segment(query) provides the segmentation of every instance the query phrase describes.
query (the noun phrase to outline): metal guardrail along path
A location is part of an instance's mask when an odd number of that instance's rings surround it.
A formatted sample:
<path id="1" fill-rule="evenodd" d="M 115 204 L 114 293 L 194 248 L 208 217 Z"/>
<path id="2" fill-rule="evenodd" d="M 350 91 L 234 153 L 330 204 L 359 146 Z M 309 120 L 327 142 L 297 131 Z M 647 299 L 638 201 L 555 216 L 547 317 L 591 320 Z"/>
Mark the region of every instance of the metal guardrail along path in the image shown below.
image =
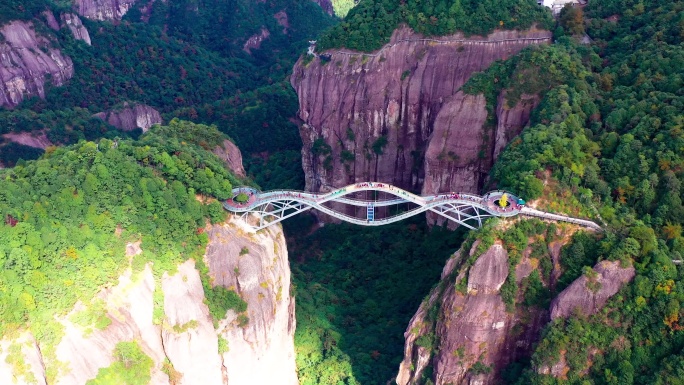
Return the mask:
<path id="1" fill-rule="evenodd" d="M 512 217 L 518 215 L 536 217 L 549 220 L 568 222 L 601 231 L 601 227 L 592 221 L 544 212 L 524 206 L 524 201 L 509 192 L 501 191 L 492 191 L 482 196 L 471 194 L 454 192 L 420 196 L 389 184 L 376 182 L 364 182 L 346 186 L 328 193 L 321 194 L 290 190 L 278 190 L 262 192 L 250 187 L 240 187 L 233 189 L 233 198 L 223 202 L 224 209 L 239 215 L 246 220 L 249 215 L 256 215 L 257 224 L 250 224 L 254 230 L 259 230 L 310 209 L 314 209 L 341 220 L 364 226 L 378 226 L 399 221 L 424 212 L 430 211 L 466 227 L 473 229 L 481 227 L 484 219 L 491 217 Z M 404 203 L 414 204 L 412 209 L 381 219 L 377 217 L 376 208 L 390 206 Z M 362 218 L 351 216 L 324 205 L 329 202 L 343 204 L 356 207 L 365 207 L 366 217 Z M 381 192 L 394 196 L 390 199 L 378 200 L 355 199 L 347 195 L 365 191 Z M 242 202 L 238 202 L 235 198 L 241 194 Z"/>

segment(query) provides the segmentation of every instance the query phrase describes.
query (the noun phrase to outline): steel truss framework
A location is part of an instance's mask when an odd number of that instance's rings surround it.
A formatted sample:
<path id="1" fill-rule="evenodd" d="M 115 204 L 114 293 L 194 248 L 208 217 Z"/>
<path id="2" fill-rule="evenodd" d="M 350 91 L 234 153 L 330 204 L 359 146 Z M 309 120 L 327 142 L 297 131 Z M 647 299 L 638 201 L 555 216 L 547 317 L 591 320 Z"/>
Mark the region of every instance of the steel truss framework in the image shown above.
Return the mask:
<path id="1" fill-rule="evenodd" d="M 502 191 L 493 191 L 482 196 L 463 193 L 448 193 L 420 196 L 388 184 L 373 182 L 365 182 L 352 185 L 323 194 L 318 194 L 299 191 L 280 190 L 265 192 L 246 187 L 233 189 L 233 197 L 243 194 L 243 203 L 238 203 L 233 198 L 222 203 L 225 209 L 238 215 L 256 231 L 275 224 L 307 210 L 314 209 L 341 220 L 364 226 L 379 226 L 399 221 L 424 212 L 429 211 L 465 227 L 472 229 L 481 227 L 485 219 L 492 217 L 510 217 L 520 215 L 533 216 L 551 220 L 571 222 L 598 230 L 602 229 L 592 221 L 543 212 L 523 206 L 515 195 Z M 412 203 L 414 207 L 404 212 L 386 218 L 376 219 L 373 213 L 376 207 L 384 207 L 404 203 Z M 354 217 L 324 205 L 326 203 L 335 203 L 367 208 L 367 218 Z M 365 200 L 352 198 L 348 195 L 364 191 L 373 191 L 387 193 L 395 197 L 382 200 Z M 505 193 L 507 202 L 506 207 L 501 207 L 499 200 Z"/>

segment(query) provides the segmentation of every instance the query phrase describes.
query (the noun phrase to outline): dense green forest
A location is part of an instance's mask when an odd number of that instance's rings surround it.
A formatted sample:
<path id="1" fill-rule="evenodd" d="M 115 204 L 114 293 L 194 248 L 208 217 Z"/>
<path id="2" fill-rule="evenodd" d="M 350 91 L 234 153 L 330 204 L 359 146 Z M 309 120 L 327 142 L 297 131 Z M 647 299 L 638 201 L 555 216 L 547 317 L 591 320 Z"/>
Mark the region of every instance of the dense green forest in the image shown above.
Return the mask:
<path id="1" fill-rule="evenodd" d="M 362 51 L 372 51 L 389 42 L 392 33 L 402 22 L 421 34 L 438 36 L 450 34 L 460 31 L 468 35 L 485 35 L 496 29 L 526 29 L 536 24 L 541 28 L 549 28 L 552 24 L 551 12 L 546 8 L 538 6 L 535 0 L 457 0 L 453 1 L 441 0 L 411 0 L 399 2 L 390 0 L 363 0 L 349 12 L 342 22 L 324 33 L 319 40 L 317 46 L 319 50 L 344 47 Z"/>
<path id="2" fill-rule="evenodd" d="M 61 336 L 61 325 L 54 319 L 55 315 L 65 315 L 79 299 L 97 309 L 95 295 L 105 284 L 113 282 L 129 266 L 139 273 L 150 260 L 157 280 L 166 271 L 174 272 L 178 263 L 192 257 L 200 261 L 207 242 L 207 235 L 199 230 L 209 221 L 218 222 L 225 220 L 225 212 L 219 202 L 202 204 L 196 196 L 229 197 L 232 184 L 242 184 L 228 173 L 222 161 L 201 146 L 214 145 L 225 138 L 215 128 L 173 120 L 169 126 L 155 128 L 136 141 L 102 139 L 97 142 L 82 141 L 73 146 L 49 149 L 40 160 L 19 163 L 16 167 L 0 171 L 0 282 L 0 335 L 7 335 L 27 326 L 41 342 L 41 351 L 47 359 L 55 355 L 54 344 Z M 203 278 L 210 308 L 223 315 L 229 307 L 244 311 L 244 303 L 236 293 L 220 288 L 212 289 L 206 274 Z M 74 320 L 84 326 L 104 328 L 112 321 L 95 310 Z M 125 243 L 140 240 L 144 251 L 130 260 L 124 256 Z M 154 311 L 155 322 L 159 322 L 162 310 L 160 299 L 155 299 L 157 306 Z M 187 140 L 191 136 L 202 139 L 201 143 Z M 56 368 L 48 367 L 49 376 L 54 376 Z"/>
<path id="3" fill-rule="evenodd" d="M 677 384 L 684 377 L 683 267 L 672 262 L 683 259 L 684 193 L 684 2 L 660 0 L 592 1 L 582 10 L 566 8 L 555 27 L 548 11 L 531 0 L 382 1 L 363 0 L 337 25 L 311 1 L 222 2 L 188 0 L 156 3 L 148 13 L 138 3 L 119 24 L 84 21 L 93 39 L 92 48 L 73 39 L 67 30 L 55 33 L 54 40 L 74 61 L 77 75 L 63 87 L 49 89 L 47 100 L 29 99 L 13 110 L 0 111 L 0 133 L 45 130 L 52 143 L 72 146 L 39 150 L 11 143 L 0 148 L 0 163 L 17 166 L 0 172 L 0 334 L 11 333 L 26 323 L 42 342 L 42 353 L 50 358 L 62 330 L 52 316 L 69 310 L 78 299 L 89 300 L 102 284 L 113 281 L 128 264 L 121 251 L 126 242 L 142 239 L 144 252 L 130 262 L 136 272 L 153 259 L 156 275 L 203 251 L 207 237 L 196 230 L 226 216 L 218 203 L 201 204 L 195 196 L 226 197 L 235 180 L 214 155 L 207 152 L 228 134 L 243 150 L 248 171 L 262 188 L 301 188 L 300 141 L 293 118 L 297 108 L 297 97 L 284 79 L 307 42 L 328 26 L 332 26 L 319 41 L 319 49 L 342 47 L 367 51 L 379 48 L 401 22 L 428 36 L 452 33 L 485 34 L 496 28 L 527 28 L 534 24 L 554 29 L 555 45 L 528 50 L 470 79 L 463 91 L 486 94 L 492 128 L 496 96 L 506 88 L 509 106 L 522 94 L 538 94 L 542 101 L 532 114 L 530 126 L 506 148 L 491 172 L 491 187 L 507 188 L 530 200 L 538 198 L 546 208 L 593 218 L 607 228 L 601 235 L 577 234 L 564 249 L 559 291 L 602 258 L 635 265 L 637 276 L 596 315 L 559 320 L 547 326 L 533 356 L 504 369 L 506 384 Z M 287 225 L 297 303 L 297 361 L 301 384 L 383 384 L 396 373 L 407 322 L 430 287 L 435 284 L 444 261 L 463 237 L 413 221 L 375 230 L 328 225 L 310 235 L 310 223 L 305 219 Z M 119 132 L 91 114 L 134 100 L 160 109 L 169 124 L 144 134 Z M 0 4 L 0 24 L 15 19 L 34 19 L 47 7 L 64 10 L 65 2 L 34 0 Z M 212 290 L 204 277 L 212 314 L 245 305 L 229 290 Z M 272 36 L 249 55 L 241 49 L 243 42 L 264 25 Z M 536 373 L 541 365 L 555 364 L 563 355 L 570 371 L 562 379 Z M 105 327 L 111 320 L 88 313 L 76 318 L 90 327 Z M 548 303 L 548 292 L 539 287 L 532 302 Z M 127 373 L 104 372 L 96 381 L 127 377 Z M 279 25 L 273 15 L 285 9 L 289 27 Z M 141 350 L 134 345 L 117 347 L 136 355 Z M 592 42 L 579 43 L 585 32 Z"/>
<path id="4" fill-rule="evenodd" d="M 122 23 L 82 21 L 91 34 L 92 46 L 76 41 L 66 28 L 53 34 L 38 14 L 48 8 L 57 12 L 69 9 L 60 1 L 36 0 L 22 5 L 10 4 L 3 5 L 7 19 L 31 20 L 42 33 L 50 35 L 63 51 L 74 60 L 75 75 L 65 86 L 48 88 L 46 100 L 30 99 L 11 111 L 0 111 L 0 133 L 45 130 L 49 139 L 56 144 L 72 144 L 81 139 L 92 140 L 99 137 L 130 137 L 90 115 L 105 110 L 115 108 L 125 101 L 144 103 L 161 111 L 166 121 L 174 117 L 214 125 L 237 141 L 244 152 L 248 172 L 255 174 L 256 181 L 267 184 L 273 178 L 301 189 L 302 171 L 286 166 L 302 146 L 293 121 L 297 107 L 296 95 L 284 79 L 310 40 L 335 21 L 309 0 L 277 0 L 262 2 L 175 1 L 171 3 L 155 2 L 150 12 L 142 12 L 145 4 L 140 2 L 126 14 Z M 15 144 L 3 146 L 0 140 L 0 162 L 12 166 L 19 158 L 35 159 L 42 151 Z M 270 36 L 249 54 L 241 48 L 251 35 L 260 31 L 262 25 L 270 31 Z M 275 15 L 282 11 L 286 16 L 284 25 L 280 25 Z M 284 140 L 273 141 L 274 135 Z"/>
<path id="5" fill-rule="evenodd" d="M 465 231 L 454 232 L 440 228 L 429 229 L 421 218 L 378 228 L 361 228 L 349 224 L 327 225 L 310 235 L 308 229 L 312 224 L 305 218 L 286 223 L 285 228 L 287 235 L 297 302 L 297 325 L 295 340 L 299 380 L 302 385 L 329 384 L 379 384 L 387 382 L 395 375 L 403 352 L 403 332 L 424 296 L 437 280 L 449 252 L 457 249 Z"/>
<path id="6" fill-rule="evenodd" d="M 602 259 L 621 259 L 635 265 L 637 273 L 635 280 L 612 299 L 602 311 L 591 317 L 556 321 L 548 327 L 527 368 L 514 383 L 555 384 L 668 384 L 681 382 L 684 339 L 680 322 L 684 289 L 680 283 L 684 271 L 671 261 L 681 260 L 684 253 L 682 191 L 681 184 L 684 160 L 684 78 L 682 74 L 684 67 L 684 2 L 654 0 L 641 2 L 623 1 L 592 2 L 581 12 L 565 9 L 557 35 L 559 45 L 581 57 L 581 64 L 574 60 L 575 79 L 550 90 L 532 117 L 533 124 L 508 146 L 491 174 L 501 187 L 522 191 L 529 198 L 567 197 L 567 191 L 578 206 L 596 209 L 594 217 L 606 224 L 607 231 L 593 247 L 578 239 L 567 248 L 567 257 L 581 260 L 589 266 Z M 566 380 L 538 374 L 535 369 L 544 364 L 554 364 L 563 355 L 569 368 Z M 571 35 L 585 31 L 593 40 L 590 47 L 579 45 Z M 545 170 L 551 171 L 552 184 L 546 180 Z"/>

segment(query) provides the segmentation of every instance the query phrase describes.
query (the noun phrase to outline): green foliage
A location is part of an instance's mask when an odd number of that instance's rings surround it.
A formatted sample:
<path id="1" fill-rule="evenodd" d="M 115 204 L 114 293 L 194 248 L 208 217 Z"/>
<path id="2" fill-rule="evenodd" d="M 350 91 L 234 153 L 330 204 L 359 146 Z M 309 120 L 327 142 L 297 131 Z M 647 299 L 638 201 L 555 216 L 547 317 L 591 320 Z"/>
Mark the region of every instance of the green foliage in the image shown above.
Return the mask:
<path id="1" fill-rule="evenodd" d="M 341 23 L 328 30 L 318 41 L 319 50 L 342 47 L 363 51 L 370 51 L 378 49 L 384 44 L 388 43 L 392 33 L 400 24 L 405 23 L 417 32 L 429 36 L 441 36 L 461 31 L 468 35 L 485 35 L 496 29 L 527 29 L 536 23 L 543 28 L 550 28 L 552 24 L 551 14 L 545 7 L 539 7 L 534 0 L 487 0 L 483 1 L 469 0 L 460 0 L 453 2 L 438 0 L 395 2 L 387 0 L 362 0 L 356 7 L 352 8 Z"/>
<path id="2" fill-rule="evenodd" d="M 0 26 L 1 26 L 13 20 L 29 20 L 36 17 L 51 5 L 49 0 L 24 0 L 20 2 L 8 1 L 0 3 Z"/>
<path id="3" fill-rule="evenodd" d="M 151 370 L 154 365 L 153 360 L 143 352 L 137 342 L 133 341 L 131 342 L 121 342 L 116 345 L 113 354 L 115 360 L 109 367 L 100 369 L 96 378 L 87 382 L 87 385 L 107 385 L 111 384 L 140 385 L 145 385 L 149 383 L 151 379 Z"/>
<path id="4" fill-rule="evenodd" d="M 94 327 L 99 330 L 103 330 L 113 322 L 106 313 L 106 303 L 100 299 L 95 299 L 90 302 L 85 309 L 71 316 L 71 321 L 79 325 L 87 328 Z"/>
<path id="5" fill-rule="evenodd" d="M 227 353 L 229 350 L 229 341 L 226 339 L 221 335 L 219 335 L 218 340 L 218 353 L 221 354 Z"/>
<path id="6" fill-rule="evenodd" d="M 345 18 L 348 13 L 356 4 L 355 0 L 332 0 L 334 15 L 340 18 Z"/>
<path id="7" fill-rule="evenodd" d="M 475 375 L 480 374 L 486 374 L 491 373 L 492 369 L 492 366 L 484 364 L 479 360 L 476 362 L 470 367 L 469 372 Z"/>
<path id="8" fill-rule="evenodd" d="M 297 304 L 297 326 L 295 337 L 296 359 L 300 384 L 305 385 L 338 383 L 353 384 L 368 384 L 383 383 L 394 375 L 402 357 L 405 327 L 423 298 L 438 278 L 446 256 L 459 245 L 462 234 L 436 228 L 429 232 L 423 220 L 418 220 L 375 228 L 361 228 L 351 225 L 328 225 L 309 235 L 300 235 L 310 233 L 301 218 L 300 223 L 286 222 L 285 229 L 288 235 L 300 234 L 289 244 Z"/>
<path id="9" fill-rule="evenodd" d="M 210 217 L 210 206 L 199 203 L 190 184 L 203 192 L 210 183 L 199 178 L 196 169 L 215 170 L 213 180 L 223 175 L 228 190 L 232 178 L 214 155 L 193 144 L 178 142 L 173 131 L 185 128 L 183 122 L 174 122 L 171 126 L 154 128 L 140 141 L 103 139 L 96 143 L 83 141 L 70 147 L 51 149 L 40 159 L 0 171 L 0 218 L 14 217 L 18 221 L 14 227 L 2 221 L 0 227 L 0 333 L 4 335 L 18 329 L 27 328 L 36 336 L 47 362 L 55 362 L 54 349 L 62 333 L 54 317 L 66 315 L 79 299 L 87 309 L 74 315 L 72 321 L 88 328 L 104 329 L 110 322 L 103 301 L 90 301 L 102 287 L 115 281 L 130 263 L 124 252 L 126 243 L 140 241 L 143 252 L 134 258 L 132 264 L 138 272 L 150 261 L 156 276 L 160 278 L 164 271 L 174 271 L 177 264 L 189 258 L 201 259 L 208 237 L 199 231 Z M 192 164 L 181 177 L 170 171 L 173 158 L 176 165 Z M 225 295 L 229 300 L 219 306 L 243 308 L 244 304 Z M 215 129 L 192 126 L 198 135 L 211 136 Z M 48 376 L 55 376 L 55 369 L 48 364 Z M 222 295 L 211 295 L 207 296 L 216 303 Z M 155 313 L 158 318 L 158 299 L 155 295 Z M 158 129 L 165 134 L 164 139 L 154 132 Z"/>
<path id="10" fill-rule="evenodd" d="M 525 192 L 531 189 L 531 181 L 545 179 L 548 189 L 563 190 L 573 194 L 585 206 L 594 207 L 606 225 L 606 232 L 598 237 L 577 233 L 561 253 L 561 274 L 555 289 L 559 292 L 582 274 L 586 276 L 589 290 L 598 291 L 600 283 L 591 267 L 600 259 L 619 260 L 622 267 L 633 264 L 636 270 L 634 281 L 612 297 L 601 311 L 591 317 L 573 316 L 566 320 L 557 320 L 547 327 L 528 367 L 517 380 L 518 384 L 574 383 L 631 384 L 675 383 L 682 372 L 680 359 L 684 346 L 681 303 L 684 293 L 680 284 L 682 271 L 671 262 L 682 257 L 680 225 L 684 219 L 681 187 L 684 134 L 682 127 L 684 49 L 682 45 L 681 17 L 684 6 L 681 1 L 648 0 L 641 2 L 606 1 L 589 3 L 584 9 L 584 27 L 594 42 L 590 47 L 577 45 L 574 41 L 559 35 L 559 44 L 581 59 L 574 64 L 580 77 L 548 92 L 533 115 L 530 127 L 503 152 L 493 174 L 502 186 Z M 567 381 L 555 380 L 532 369 L 557 364 L 562 351 L 568 366 Z M 579 33 L 579 26 L 565 12 L 564 27 L 566 33 Z M 539 297 L 531 275 L 525 296 Z"/>
<path id="11" fill-rule="evenodd" d="M 187 331 L 193 329 L 197 328 L 198 324 L 198 320 L 192 320 L 182 324 L 173 325 L 172 330 L 176 333 L 182 333 Z"/>
<path id="12" fill-rule="evenodd" d="M 378 156 L 383 154 L 384 147 L 388 144 L 388 140 L 386 135 L 382 135 L 373 142 L 372 147 L 373 152 Z"/>
<path id="13" fill-rule="evenodd" d="M 235 201 L 239 203 L 245 203 L 249 200 L 249 196 L 245 193 L 239 193 L 236 197 L 235 195 L 234 201 Z"/>
<path id="14" fill-rule="evenodd" d="M 211 315 L 215 324 L 226 316 L 227 310 L 233 310 L 238 313 L 246 312 L 247 308 L 247 304 L 234 290 L 228 289 L 222 286 L 214 286 L 210 277 L 208 268 L 200 257 L 196 262 L 196 266 L 199 271 L 205 295 L 205 302 L 208 306 Z M 241 320 L 240 323 L 249 321 Z"/>

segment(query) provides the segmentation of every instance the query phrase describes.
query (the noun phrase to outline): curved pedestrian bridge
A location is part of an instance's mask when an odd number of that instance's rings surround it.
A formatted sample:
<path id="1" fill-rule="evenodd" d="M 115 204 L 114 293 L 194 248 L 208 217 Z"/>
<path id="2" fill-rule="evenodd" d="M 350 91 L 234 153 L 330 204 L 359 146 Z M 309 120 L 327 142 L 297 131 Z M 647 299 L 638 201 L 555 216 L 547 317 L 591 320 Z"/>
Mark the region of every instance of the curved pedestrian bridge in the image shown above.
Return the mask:
<path id="1" fill-rule="evenodd" d="M 420 196 L 389 184 L 376 182 L 365 182 L 353 184 L 327 193 L 314 193 L 291 190 L 278 190 L 262 192 L 250 187 L 239 187 L 232 190 L 233 197 L 223 202 L 224 209 L 242 216 L 255 230 L 259 230 L 310 209 L 314 209 L 331 216 L 352 223 L 365 226 L 378 226 L 399 221 L 424 212 L 429 211 L 471 229 L 481 227 L 484 219 L 491 217 L 510 217 L 522 215 L 572 223 L 598 230 L 602 229 L 592 221 L 544 212 L 526 207 L 523 200 L 506 191 L 493 191 L 481 196 L 467 193 L 444 193 Z M 256 222 L 247 220 L 250 215 L 256 216 Z"/>

